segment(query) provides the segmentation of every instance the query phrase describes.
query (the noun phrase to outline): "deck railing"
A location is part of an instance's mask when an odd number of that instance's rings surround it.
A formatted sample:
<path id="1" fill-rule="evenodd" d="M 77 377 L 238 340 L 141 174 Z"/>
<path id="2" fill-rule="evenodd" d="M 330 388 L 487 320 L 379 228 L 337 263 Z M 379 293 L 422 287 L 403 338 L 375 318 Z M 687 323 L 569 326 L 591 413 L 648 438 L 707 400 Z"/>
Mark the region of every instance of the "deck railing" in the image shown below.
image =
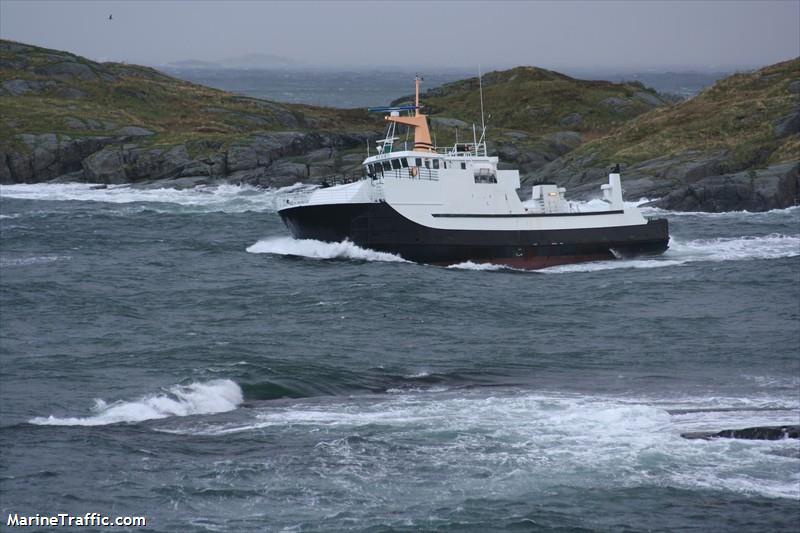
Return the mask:
<path id="1" fill-rule="evenodd" d="M 325 176 L 320 181 L 321 187 L 325 188 L 337 185 L 347 184 L 368 179 L 375 180 L 385 178 L 409 179 L 437 181 L 439 178 L 438 173 L 438 169 L 431 169 L 424 167 L 414 167 L 413 172 L 411 167 L 378 171 L 373 175 L 355 173 L 349 174 Z"/>

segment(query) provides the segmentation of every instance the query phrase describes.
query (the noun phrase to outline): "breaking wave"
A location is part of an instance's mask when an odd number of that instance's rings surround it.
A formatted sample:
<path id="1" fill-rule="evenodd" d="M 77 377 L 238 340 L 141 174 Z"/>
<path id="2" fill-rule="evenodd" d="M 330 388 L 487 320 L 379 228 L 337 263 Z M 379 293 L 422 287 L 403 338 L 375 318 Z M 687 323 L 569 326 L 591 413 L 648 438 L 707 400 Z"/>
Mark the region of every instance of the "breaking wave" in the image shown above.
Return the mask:
<path id="1" fill-rule="evenodd" d="M 333 456 L 344 456 L 359 476 L 369 481 L 385 465 L 391 471 L 406 471 L 411 463 L 424 470 L 443 464 L 458 464 L 461 476 L 478 471 L 486 473 L 473 489 L 484 490 L 487 483 L 519 484 L 530 490 L 545 490 L 554 485 L 610 483 L 630 486 L 655 485 L 692 489 L 698 486 L 778 498 L 796 498 L 798 475 L 788 468 L 772 479 L 752 474 L 774 465 L 774 458 L 764 450 L 784 450 L 790 442 L 694 441 L 683 439 L 680 432 L 708 427 L 719 428 L 718 413 L 696 413 L 675 416 L 664 406 L 601 397 L 500 391 L 490 396 L 427 391 L 413 394 L 392 394 L 379 398 L 350 397 L 334 403 L 311 400 L 259 407 L 246 412 L 246 419 L 205 423 L 176 421 L 175 425 L 157 431 L 188 435 L 283 434 L 290 431 L 326 435 L 314 450 Z M 746 423 L 784 420 L 795 412 L 784 411 L 747 417 Z M 362 429 L 368 427 L 374 456 L 350 448 L 349 444 L 363 444 Z M 374 446 L 383 439 L 419 445 L 390 446 L 391 452 L 381 456 L 380 446 Z M 735 416 L 722 421 L 735 424 Z M 587 475 L 586 465 L 591 465 L 591 473 Z"/>
<path id="2" fill-rule="evenodd" d="M 223 184 L 211 186 L 199 186 L 187 189 L 161 188 L 146 188 L 127 185 L 105 185 L 85 183 L 69 183 L 65 184 L 20 184 L 0 186 L 0 197 L 30 200 L 61 201 L 85 201 L 118 204 L 146 203 L 151 204 L 170 204 L 180 206 L 189 211 L 238 213 L 250 211 L 261 212 L 274 212 L 289 199 L 296 201 L 299 197 L 310 194 L 318 186 L 298 183 L 291 186 L 277 189 L 262 189 L 247 185 L 237 185 Z"/>
<path id="3" fill-rule="evenodd" d="M 146 396 L 134 401 L 117 401 L 110 404 L 101 399 L 95 400 L 94 414 L 86 417 L 68 417 L 62 418 L 53 416 L 32 418 L 29 422 L 38 425 L 93 426 L 127 422 L 134 422 L 178 416 L 219 413 L 233 410 L 243 402 L 242 390 L 235 382 L 225 379 L 174 386 L 164 393 Z"/>
<path id="4" fill-rule="evenodd" d="M 349 241 L 331 243 L 308 239 L 296 239 L 289 237 L 276 237 L 261 240 L 247 248 L 247 252 L 303 257 L 315 259 L 348 259 L 368 261 L 391 262 L 408 262 L 397 255 L 362 248 Z"/>

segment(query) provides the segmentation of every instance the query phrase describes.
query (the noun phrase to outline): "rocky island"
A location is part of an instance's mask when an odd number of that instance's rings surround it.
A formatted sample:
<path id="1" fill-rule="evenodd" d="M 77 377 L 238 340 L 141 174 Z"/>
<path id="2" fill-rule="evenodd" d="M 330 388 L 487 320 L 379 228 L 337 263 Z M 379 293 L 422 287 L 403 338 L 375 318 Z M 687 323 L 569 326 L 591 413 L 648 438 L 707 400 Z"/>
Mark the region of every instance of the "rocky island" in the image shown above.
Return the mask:
<path id="1" fill-rule="evenodd" d="M 356 171 L 369 143 L 380 135 L 383 125 L 381 117 L 358 111 L 279 103 L 237 95 L 176 79 L 148 67 L 117 63 L 98 63 L 73 54 L 4 40 L 0 42 L 0 183 L 71 182 L 152 184 L 161 187 L 188 187 L 219 182 L 246 183 L 269 188 L 298 182 L 319 182 L 326 176 Z M 659 198 L 655 204 L 668 209 L 717 211 L 774 209 L 797 204 L 800 175 L 800 58 L 725 79 L 688 101 L 677 101 L 640 84 L 580 80 L 552 71 L 527 66 L 484 75 L 483 83 L 491 149 L 506 163 L 520 169 L 525 187 L 537 181 L 554 181 L 587 196 L 595 192 L 611 164 L 623 164 L 627 198 Z M 471 135 L 471 125 L 479 116 L 477 77 L 431 89 L 422 96 L 432 120 L 432 131 L 440 146 Z"/>

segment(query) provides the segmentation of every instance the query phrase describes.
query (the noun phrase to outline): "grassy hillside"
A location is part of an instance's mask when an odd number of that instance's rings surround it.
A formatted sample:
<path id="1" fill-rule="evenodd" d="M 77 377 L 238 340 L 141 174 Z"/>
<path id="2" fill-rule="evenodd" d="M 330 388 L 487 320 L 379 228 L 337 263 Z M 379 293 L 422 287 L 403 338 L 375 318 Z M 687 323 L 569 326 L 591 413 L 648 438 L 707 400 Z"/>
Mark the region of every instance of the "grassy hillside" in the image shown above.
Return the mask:
<path id="1" fill-rule="evenodd" d="M 373 141 L 384 126 L 382 116 L 368 112 L 279 103 L 241 96 L 183 81 L 146 67 L 116 63 L 97 63 L 70 53 L 0 40 L 0 183 L 70 180 L 122 183 L 137 181 L 182 180 L 188 184 L 222 179 L 270 186 L 323 179 L 328 174 L 345 172 L 359 165 L 366 141 Z M 552 179 L 571 187 L 589 185 L 605 179 L 607 167 L 618 161 L 626 166 L 628 192 L 655 198 L 702 178 L 800 160 L 800 58 L 722 80 L 693 99 L 676 104 L 640 84 L 580 80 L 548 70 L 525 66 L 484 75 L 483 84 L 489 147 L 506 167 L 519 168 L 525 180 Z M 470 78 L 425 91 L 421 97 L 439 145 L 471 138 L 472 123 L 480 124 L 478 78 Z M 409 96 L 393 103 L 409 102 Z"/>
<path id="2" fill-rule="evenodd" d="M 656 92 L 637 83 L 618 84 L 605 81 L 578 80 L 556 72 L 532 67 L 519 67 L 506 71 L 490 72 L 483 76 L 484 106 L 490 128 L 521 131 L 534 136 L 541 136 L 565 130 L 579 132 L 583 138 L 599 137 L 633 118 L 654 108 L 668 104 Z M 434 117 L 450 117 L 469 123 L 480 124 L 479 82 L 477 77 L 447 84 L 424 93 L 421 98 L 427 113 Z M 410 96 L 396 102 L 409 102 Z"/>
<path id="3" fill-rule="evenodd" d="M 346 110 L 284 104 L 240 96 L 173 78 L 148 67 L 114 63 L 97 63 L 74 54 L 0 40 L 0 148 L 26 156 L 0 169 L 0 180 L 52 179 L 61 173 L 97 168 L 83 161 L 90 153 L 112 144 L 135 142 L 138 150 L 184 146 L 190 158 L 205 158 L 213 176 L 247 164 L 253 176 L 257 169 L 271 166 L 272 177 L 284 172 L 305 180 L 357 166 L 366 139 L 373 138 L 384 125 L 381 116 L 361 110 Z M 655 92 L 640 85 L 578 80 L 544 69 L 522 67 L 483 76 L 485 107 L 487 111 L 490 147 L 507 165 L 518 167 L 525 173 L 542 166 L 586 141 L 604 135 L 634 117 L 666 103 Z M 462 139 L 471 137 L 471 122 L 480 123 L 478 80 L 474 77 L 425 92 L 424 103 L 432 117 L 432 132 L 440 146 L 454 142 L 457 127 Z M 67 149 L 63 143 L 82 138 L 96 142 L 69 149 L 73 157 L 63 165 L 53 165 L 48 157 L 34 157 L 42 144 L 56 158 Z M 280 149 L 253 137 L 285 130 L 323 136 L 302 138 L 300 147 L 294 140 L 279 139 Z M 109 162 L 101 175 L 91 170 L 85 179 L 142 179 L 145 170 L 113 172 Z M 245 162 L 238 161 L 240 145 L 248 145 L 262 155 L 250 155 Z M 335 151 L 314 154 L 309 160 L 307 154 L 323 147 L 335 147 Z M 129 155 L 121 154 L 113 160 L 131 160 Z M 284 158 L 283 165 L 271 165 L 276 158 Z M 349 139 L 330 135 L 353 133 Z M 183 175 L 197 167 L 189 165 Z"/>
<path id="4" fill-rule="evenodd" d="M 338 110 L 298 105 L 280 104 L 239 96 L 173 78 L 150 68 L 117 63 L 97 63 L 73 54 L 2 40 L 0 44 L 0 115 L 4 124 L 0 131 L 0 141 L 11 141 L 15 133 L 52 133 L 82 136 L 112 133 L 120 128 L 132 126 L 146 129 L 154 135 L 140 135 L 142 142 L 171 144 L 213 139 L 228 142 L 257 131 L 328 129 L 363 130 L 379 127 L 377 118 L 359 110 Z"/>
<path id="5" fill-rule="evenodd" d="M 749 73 L 738 74 L 720 81 L 694 98 L 670 107 L 655 109 L 621 126 L 609 135 L 584 145 L 567 157 L 572 160 L 591 159 L 593 164 L 610 164 L 618 161 L 630 165 L 654 159 L 675 156 L 684 153 L 727 153 L 727 163 L 731 171 L 756 166 L 762 166 L 800 159 L 800 114 L 800 57 Z"/>

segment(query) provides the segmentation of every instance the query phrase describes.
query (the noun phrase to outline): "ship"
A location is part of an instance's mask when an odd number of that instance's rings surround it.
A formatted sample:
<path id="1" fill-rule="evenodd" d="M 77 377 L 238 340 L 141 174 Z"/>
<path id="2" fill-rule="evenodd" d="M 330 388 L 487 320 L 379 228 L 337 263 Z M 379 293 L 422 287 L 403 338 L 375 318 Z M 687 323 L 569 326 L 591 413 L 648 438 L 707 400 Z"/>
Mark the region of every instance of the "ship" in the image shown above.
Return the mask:
<path id="1" fill-rule="evenodd" d="M 384 138 L 376 141 L 376 153 L 365 158 L 358 178 L 337 182 L 323 181 L 322 185 L 300 201 L 287 198 L 277 212 L 294 238 L 333 242 L 349 241 L 362 248 L 391 253 L 413 262 L 443 266 L 467 263 L 488 263 L 522 269 L 539 269 L 564 264 L 625 258 L 664 253 L 669 245 L 668 221 L 660 218 L 646 219 L 638 208 L 624 203 L 619 164 L 609 172 L 608 183 L 600 186 L 601 208 L 587 209 L 586 204 L 567 201 L 565 188 L 553 183 L 532 183 L 530 199 L 521 200 L 519 170 L 500 170 L 498 157 L 489 155 L 486 143 L 486 129 L 481 108 L 482 132 L 479 139 L 473 124 L 472 142 L 459 142 L 440 148 L 432 143 L 428 120 L 420 105 L 420 80 L 416 77 L 414 104 L 369 109 L 383 113 L 387 126 Z M 396 136 L 400 127 L 406 127 L 407 140 L 413 132 L 413 144 Z"/>

